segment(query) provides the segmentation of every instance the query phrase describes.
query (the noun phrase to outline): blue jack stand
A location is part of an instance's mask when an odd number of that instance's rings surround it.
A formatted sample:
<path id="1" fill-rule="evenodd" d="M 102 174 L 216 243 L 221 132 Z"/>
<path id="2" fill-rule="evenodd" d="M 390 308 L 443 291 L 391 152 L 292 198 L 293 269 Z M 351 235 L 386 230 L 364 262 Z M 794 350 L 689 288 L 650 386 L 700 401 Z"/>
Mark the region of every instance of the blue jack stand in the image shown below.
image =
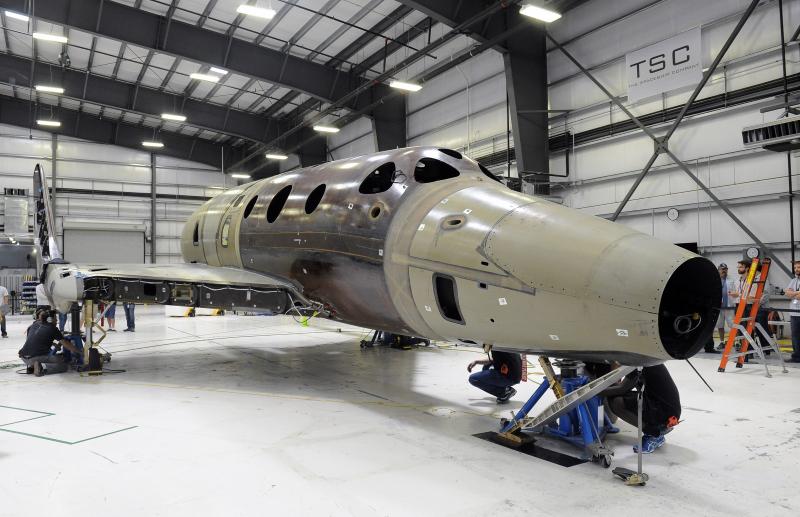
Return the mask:
<path id="1" fill-rule="evenodd" d="M 73 343 L 76 348 L 82 352 L 83 352 L 84 343 L 80 331 L 80 315 L 81 317 L 80 307 L 77 303 L 73 303 L 70 309 L 71 323 L 71 333 L 65 337 Z M 72 353 L 67 350 L 63 350 L 63 356 L 66 361 L 76 365 L 83 365 L 83 353 L 74 358 Z"/>
<path id="2" fill-rule="evenodd" d="M 613 451 L 605 447 L 602 441 L 606 434 L 620 432 L 604 413 L 603 425 L 599 426 L 598 417 L 601 401 L 597 394 L 627 374 L 633 368 L 625 367 L 613 371 L 591 382 L 587 376 L 577 374 L 580 363 L 562 361 L 559 365 L 563 373 L 557 378 L 553 375 L 548 375 L 532 396 L 514 416 L 512 420 L 504 420 L 497 438 L 510 444 L 520 444 L 533 440 L 533 433 L 542 434 L 558 438 L 584 450 L 593 462 L 599 463 L 607 469 L 611 464 Z M 547 377 L 552 377 L 560 386 L 562 396 L 536 417 L 530 418 L 526 416 L 553 385 Z M 545 370 L 549 369 L 549 361 Z"/>

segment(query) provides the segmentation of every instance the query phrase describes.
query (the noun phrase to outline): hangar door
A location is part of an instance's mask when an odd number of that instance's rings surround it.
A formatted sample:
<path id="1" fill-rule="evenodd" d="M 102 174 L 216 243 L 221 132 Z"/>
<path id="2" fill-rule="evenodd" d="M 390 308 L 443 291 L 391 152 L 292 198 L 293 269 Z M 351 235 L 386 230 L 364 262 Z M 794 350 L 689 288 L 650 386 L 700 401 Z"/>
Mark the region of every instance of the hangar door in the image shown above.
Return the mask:
<path id="1" fill-rule="evenodd" d="M 63 239 L 63 252 L 65 260 L 75 263 L 100 263 L 104 264 L 125 263 L 144 263 L 145 251 L 145 232 L 140 230 L 122 230 L 118 229 L 110 230 L 75 229 L 65 228 Z"/>

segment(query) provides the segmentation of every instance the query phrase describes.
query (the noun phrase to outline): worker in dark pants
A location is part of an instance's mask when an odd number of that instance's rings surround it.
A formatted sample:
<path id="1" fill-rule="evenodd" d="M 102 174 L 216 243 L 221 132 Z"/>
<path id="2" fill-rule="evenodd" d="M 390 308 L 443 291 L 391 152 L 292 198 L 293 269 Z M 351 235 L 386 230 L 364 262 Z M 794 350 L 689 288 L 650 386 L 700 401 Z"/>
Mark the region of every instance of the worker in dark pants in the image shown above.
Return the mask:
<path id="1" fill-rule="evenodd" d="M 27 366 L 27 373 L 32 373 L 38 377 L 47 374 L 67 372 L 69 366 L 62 355 L 51 354 L 51 349 L 55 344 L 56 350 L 63 346 L 66 350 L 79 355 L 81 351 L 70 341 L 65 339 L 54 323 L 57 311 L 47 310 L 39 310 L 36 315 L 38 319 L 28 328 L 26 342 L 17 354 Z"/>
<path id="2" fill-rule="evenodd" d="M 644 382 L 642 421 L 643 425 L 642 448 L 642 453 L 652 453 L 665 443 L 665 434 L 671 431 L 678 422 L 681 414 L 681 407 L 678 389 L 665 366 L 661 364 L 655 366 L 642 368 L 642 375 Z M 599 395 L 607 397 L 609 409 L 619 418 L 632 425 L 638 427 L 638 404 L 636 386 L 639 379 L 639 371 L 634 371 L 626 376 L 620 383 L 605 390 Z M 634 446 L 634 452 L 638 452 L 638 447 Z"/>
<path id="3" fill-rule="evenodd" d="M 471 374 L 469 378 L 470 384 L 496 397 L 497 404 L 506 403 L 517 391 L 512 387 L 520 382 L 522 375 L 522 362 L 519 354 L 496 351 L 491 351 L 488 359 L 472 361 L 468 366 L 468 372 L 471 372 L 476 365 L 483 365 L 482 371 Z"/>
<path id="4" fill-rule="evenodd" d="M 125 314 L 127 327 L 123 332 L 135 332 L 135 304 L 124 302 L 123 305 L 124 312 Z"/>
<path id="5" fill-rule="evenodd" d="M 790 307 L 793 311 L 800 311 L 800 260 L 794 262 L 793 267 L 794 276 L 785 290 L 786 296 L 791 300 Z M 800 363 L 800 312 L 791 312 L 790 317 L 790 323 L 792 347 L 792 355 L 788 362 Z"/>

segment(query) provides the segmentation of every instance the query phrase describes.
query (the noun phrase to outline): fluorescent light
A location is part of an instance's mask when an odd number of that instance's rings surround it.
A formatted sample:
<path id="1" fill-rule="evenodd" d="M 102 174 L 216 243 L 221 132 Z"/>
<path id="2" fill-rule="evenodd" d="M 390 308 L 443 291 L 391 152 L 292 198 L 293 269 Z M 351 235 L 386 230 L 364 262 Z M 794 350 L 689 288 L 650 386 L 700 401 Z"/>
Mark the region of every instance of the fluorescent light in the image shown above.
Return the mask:
<path id="1" fill-rule="evenodd" d="M 44 41 L 61 43 L 63 44 L 68 42 L 68 38 L 64 36 L 45 33 L 34 32 L 32 35 L 34 39 L 36 39 Z"/>
<path id="2" fill-rule="evenodd" d="M 155 141 L 143 141 L 142 144 L 144 147 L 153 148 L 163 148 L 164 146 L 165 145 L 161 142 Z"/>
<path id="3" fill-rule="evenodd" d="M 313 128 L 315 131 L 329 133 L 337 133 L 339 132 L 339 128 L 328 126 L 315 125 Z"/>
<path id="4" fill-rule="evenodd" d="M 41 126 L 55 127 L 59 127 L 61 126 L 61 122 L 59 121 L 51 120 L 39 119 L 41 120 L 37 120 L 37 124 Z"/>
<path id="5" fill-rule="evenodd" d="M 166 120 L 171 120 L 175 121 L 184 122 L 186 121 L 186 116 L 178 114 L 164 113 L 162 113 L 161 118 L 165 119 Z"/>
<path id="6" fill-rule="evenodd" d="M 210 69 L 211 72 L 216 73 L 222 75 L 226 75 L 228 72 L 229 71 L 219 68 L 211 66 Z"/>
<path id="7" fill-rule="evenodd" d="M 189 78 L 196 80 L 200 80 L 207 81 L 215 83 L 219 81 L 220 77 L 219 76 L 200 73 L 191 73 Z"/>
<path id="8" fill-rule="evenodd" d="M 29 21 L 29 17 L 25 15 L 11 11 L 5 10 L 5 14 L 7 17 L 23 21 L 23 22 L 27 22 Z"/>
<path id="9" fill-rule="evenodd" d="M 410 91 L 412 92 L 416 92 L 422 89 L 422 86 L 417 84 L 399 81 L 394 80 L 390 82 L 389 86 L 393 88 Z"/>
<path id="10" fill-rule="evenodd" d="M 523 15 L 548 23 L 561 18 L 561 14 L 533 5 L 527 4 L 522 6 L 519 12 Z"/>
<path id="11" fill-rule="evenodd" d="M 261 8 L 256 6 L 243 4 L 238 6 L 237 12 L 241 14 L 253 16 L 266 19 L 272 19 L 276 15 L 276 11 L 272 9 L 266 8 Z"/>
<path id="12" fill-rule="evenodd" d="M 232 176 L 230 177 L 242 179 L 248 179 L 252 177 L 248 174 L 238 173 L 234 173 L 230 175 Z"/>
<path id="13" fill-rule="evenodd" d="M 275 154 L 267 153 L 265 156 L 266 158 L 274 160 L 284 160 L 288 159 L 288 156 L 280 154 Z"/>
<path id="14" fill-rule="evenodd" d="M 41 85 L 35 85 L 35 89 L 40 92 L 52 93 L 59 94 L 64 94 L 64 89 L 60 87 L 55 86 Z"/>

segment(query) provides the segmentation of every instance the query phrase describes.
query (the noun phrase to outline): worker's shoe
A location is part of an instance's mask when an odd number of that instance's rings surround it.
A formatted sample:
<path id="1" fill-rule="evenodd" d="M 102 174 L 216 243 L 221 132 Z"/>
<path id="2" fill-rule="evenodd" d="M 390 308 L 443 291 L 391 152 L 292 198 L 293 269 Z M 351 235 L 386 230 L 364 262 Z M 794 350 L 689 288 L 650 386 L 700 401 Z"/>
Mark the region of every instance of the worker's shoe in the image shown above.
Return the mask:
<path id="1" fill-rule="evenodd" d="M 34 374 L 34 366 L 28 366 L 26 369 L 26 374 Z"/>
<path id="2" fill-rule="evenodd" d="M 45 371 L 40 361 L 35 361 L 33 367 L 33 372 L 36 377 L 40 377 L 44 375 Z"/>
<path id="3" fill-rule="evenodd" d="M 7 333 L 2 333 L 2 338 L 8 338 L 8 337 Z"/>
<path id="4" fill-rule="evenodd" d="M 642 436 L 642 454 L 648 454 L 654 452 L 658 448 L 662 446 L 665 442 L 665 437 L 662 435 L 656 436 L 646 435 L 646 434 Z M 633 450 L 636 454 L 639 452 L 638 446 L 634 445 Z"/>
<path id="5" fill-rule="evenodd" d="M 504 393 L 496 399 L 498 404 L 503 404 L 508 402 L 510 398 L 514 396 L 518 392 L 512 387 L 507 387 Z"/>

